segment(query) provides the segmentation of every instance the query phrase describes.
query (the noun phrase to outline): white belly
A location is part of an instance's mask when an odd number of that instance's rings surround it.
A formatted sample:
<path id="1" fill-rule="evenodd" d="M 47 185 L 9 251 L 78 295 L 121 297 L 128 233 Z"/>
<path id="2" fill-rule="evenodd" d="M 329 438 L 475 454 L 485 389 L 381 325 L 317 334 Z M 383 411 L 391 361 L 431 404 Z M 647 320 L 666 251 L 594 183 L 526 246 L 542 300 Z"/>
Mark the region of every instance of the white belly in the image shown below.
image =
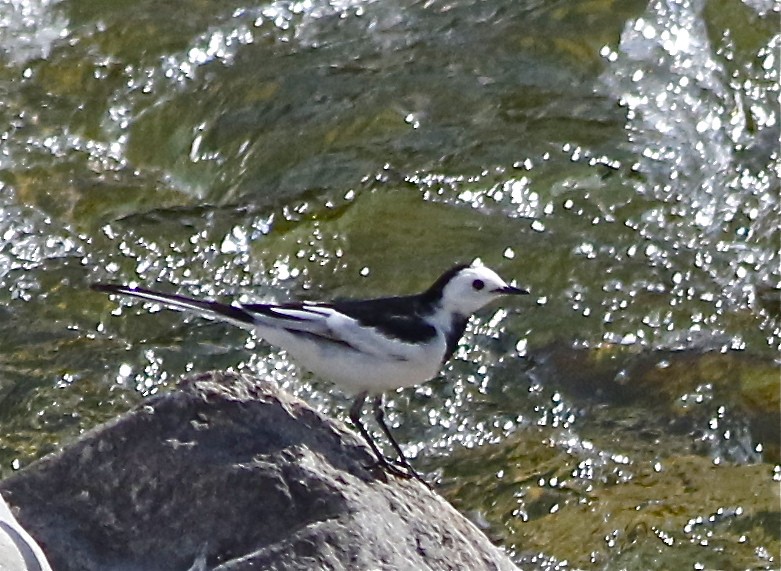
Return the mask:
<path id="1" fill-rule="evenodd" d="M 417 385 L 430 380 L 437 375 L 441 367 L 446 348 L 444 337 L 439 335 L 426 345 L 416 346 L 410 345 L 403 358 L 381 354 L 369 354 L 337 344 L 323 343 L 293 335 L 285 331 L 276 329 L 265 330 L 257 328 L 258 332 L 266 342 L 285 350 L 295 363 L 324 380 L 332 382 L 354 393 L 365 391 L 377 393 L 392 389 Z"/>

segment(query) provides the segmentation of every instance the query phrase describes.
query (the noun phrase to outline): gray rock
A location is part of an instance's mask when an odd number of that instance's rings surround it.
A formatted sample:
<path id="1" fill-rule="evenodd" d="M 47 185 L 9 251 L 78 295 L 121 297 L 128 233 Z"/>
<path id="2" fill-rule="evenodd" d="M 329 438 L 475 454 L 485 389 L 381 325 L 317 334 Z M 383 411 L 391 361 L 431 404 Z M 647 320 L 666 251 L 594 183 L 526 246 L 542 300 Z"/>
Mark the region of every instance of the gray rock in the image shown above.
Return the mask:
<path id="1" fill-rule="evenodd" d="M 409 570 L 516 569 L 508 557 L 444 500 L 417 481 L 396 479 L 368 467 L 374 458 L 354 433 L 265 381 L 232 374 L 210 374 L 183 381 L 180 390 L 149 399 L 145 405 L 89 433 L 63 451 L 40 460 L 0 484 L 0 491 L 18 511 L 17 518 L 42 546 L 56 571 L 147 571 L 367 569 Z"/>

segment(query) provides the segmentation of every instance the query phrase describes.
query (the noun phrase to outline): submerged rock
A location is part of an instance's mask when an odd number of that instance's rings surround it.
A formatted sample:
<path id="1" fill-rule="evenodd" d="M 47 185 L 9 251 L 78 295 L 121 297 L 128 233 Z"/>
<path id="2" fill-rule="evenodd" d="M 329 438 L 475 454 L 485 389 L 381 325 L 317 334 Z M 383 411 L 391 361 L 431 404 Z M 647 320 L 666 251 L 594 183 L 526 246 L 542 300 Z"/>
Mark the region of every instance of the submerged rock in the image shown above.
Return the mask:
<path id="1" fill-rule="evenodd" d="M 44 458 L 0 484 L 0 492 L 17 511 L 17 518 L 42 546 L 53 567 L 59 571 L 155 570 L 332 569 L 516 569 L 508 557 L 444 500 L 417 481 L 396 479 L 368 468 L 374 458 L 354 433 L 267 382 L 235 374 L 209 374 L 183 381 L 181 390 L 149 399 L 145 405 L 93 431 L 59 453 Z"/>

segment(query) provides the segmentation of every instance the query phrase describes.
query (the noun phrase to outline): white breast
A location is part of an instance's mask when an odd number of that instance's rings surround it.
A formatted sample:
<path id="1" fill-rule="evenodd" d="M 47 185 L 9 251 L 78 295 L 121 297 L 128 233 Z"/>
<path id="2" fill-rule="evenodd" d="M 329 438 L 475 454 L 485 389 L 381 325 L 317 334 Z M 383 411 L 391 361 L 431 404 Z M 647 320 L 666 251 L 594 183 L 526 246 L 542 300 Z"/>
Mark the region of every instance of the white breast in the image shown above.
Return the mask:
<path id="1" fill-rule="evenodd" d="M 426 344 L 421 345 L 389 340 L 374 330 L 362 328 L 349 338 L 349 345 L 336 342 L 329 343 L 315 337 L 303 337 L 276 327 L 256 325 L 255 330 L 265 341 L 286 351 L 293 361 L 322 379 L 332 382 L 352 392 L 370 391 L 375 393 L 424 383 L 438 374 L 446 349 L 445 335 L 439 334 Z"/>

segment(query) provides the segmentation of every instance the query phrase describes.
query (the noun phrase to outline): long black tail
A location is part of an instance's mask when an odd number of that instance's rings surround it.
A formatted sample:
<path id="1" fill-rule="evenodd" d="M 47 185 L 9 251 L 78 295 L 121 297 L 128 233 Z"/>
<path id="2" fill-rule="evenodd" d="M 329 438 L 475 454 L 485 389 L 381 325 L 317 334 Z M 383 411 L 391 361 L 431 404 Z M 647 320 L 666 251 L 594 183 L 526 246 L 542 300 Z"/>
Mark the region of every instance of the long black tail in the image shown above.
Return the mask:
<path id="1" fill-rule="evenodd" d="M 252 316 L 240 307 L 207 300 L 199 300 L 183 296 L 158 292 L 138 287 L 129 287 L 117 284 L 96 283 L 89 286 L 93 290 L 111 294 L 124 295 L 167 306 L 173 309 L 185 311 L 193 311 L 202 315 L 214 317 L 220 319 L 225 319 L 243 324 L 253 324 L 255 321 Z"/>

